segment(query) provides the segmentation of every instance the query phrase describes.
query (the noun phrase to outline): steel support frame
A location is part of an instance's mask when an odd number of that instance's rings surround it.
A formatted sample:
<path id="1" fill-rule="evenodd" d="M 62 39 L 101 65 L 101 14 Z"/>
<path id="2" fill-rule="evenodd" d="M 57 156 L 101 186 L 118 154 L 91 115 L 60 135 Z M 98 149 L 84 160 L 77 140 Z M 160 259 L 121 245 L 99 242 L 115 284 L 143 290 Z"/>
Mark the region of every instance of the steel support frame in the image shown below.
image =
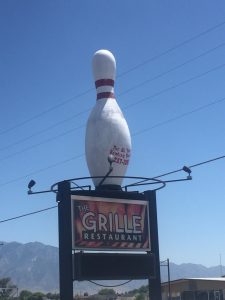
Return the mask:
<path id="1" fill-rule="evenodd" d="M 72 259 L 72 237 L 71 214 L 71 199 L 70 182 L 66 181 L 61 181 L 63 182 L 58 183 L 58 191 L 57 195 L 58 209 L 58 221 L 59 243 L 59 273 L 60 295 L 60 300 L 73 300 L 73 272 L 72 268 L 73 264 Z"/>
<path id="2" fill-rule="evenodd" d="M 71 196 L 70 181 L 63 181 L 58 184 L 58 191 L 57 195 L 58 209 L 58 219 L 59 241 L 59 253 L 60 297 L 61 300 L 73 300 L 73 269 L 72 246 L 71 206 Z M 155 278 L 149 278 L 149 294 L 151 300 L 162 300 L 161 291 L 160 263 L 159 254 L 158 227 L 157 216 L 156 191 L 149 190 L 144 192 L 145 199 L 149 202 L 149 209 L 150 231 L 151 252 L 155 255 Z"/>
<path id="3" fill-rule="evenodd" d="M 160 265 L 159 247 L 158 234 L 158 229 L 157 212 L 156 195 L 156 191 L 152 190 L 151 190 L 143 192 L 146 198 L 146 199 L 149 203 L 149 211 L 150 229 L 150 233 L 151 251 L 155 256 L 155 278 L 149 278 L 149 291 L 150 299 L 153 300 L 162 300 L 161 290 L 161 286 Z"/>

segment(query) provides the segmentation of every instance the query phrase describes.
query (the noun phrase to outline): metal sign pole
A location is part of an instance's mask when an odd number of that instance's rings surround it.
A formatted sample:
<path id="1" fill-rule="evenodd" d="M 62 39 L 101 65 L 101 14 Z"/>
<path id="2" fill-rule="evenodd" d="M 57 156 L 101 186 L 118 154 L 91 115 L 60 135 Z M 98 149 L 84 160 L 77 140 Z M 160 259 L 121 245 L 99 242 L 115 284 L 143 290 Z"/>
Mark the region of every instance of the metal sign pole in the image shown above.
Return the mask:
<path id="1" fill-rule="evenodd" d="M 151 191 L 145 191 L 144 193 L 146 198 L 149 202 L 149 209 L 150 231 L 151 251 L 155 256 L 155 278 L 149 279 L 149 298 L 152 300 L 162 300 L 161 291 L 161 283 L 160 270 L 159 249 L 158 234 L 157 213 L 156 197 L 156 193 L 157 192 L 149 190 Z"/>
<path id="2" fill-rule="evenodd" d="M 70 182 L 66 181 L 61 181 L 63 182 L 58 183 L 58 191 L 57 195 L 58 209 L 58 219 L 59 241 L 59 266 L 60 288 L 60 300 L 73 300 L 73 283 L 72 260 L 72 237 L 71 214 L 71 201 L 70 186 Z"/>

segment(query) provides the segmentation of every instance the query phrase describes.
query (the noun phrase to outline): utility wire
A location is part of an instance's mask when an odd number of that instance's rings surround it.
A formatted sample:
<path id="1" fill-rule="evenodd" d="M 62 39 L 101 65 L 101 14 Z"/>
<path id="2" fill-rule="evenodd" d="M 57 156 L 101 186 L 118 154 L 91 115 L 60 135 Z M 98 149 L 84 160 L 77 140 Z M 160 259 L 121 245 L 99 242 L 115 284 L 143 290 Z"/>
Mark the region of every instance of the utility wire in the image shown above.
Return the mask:
<path id="1" fill-rule="evenodd" d="M 225 155 L 224 155 L 208 160 L 198 163 L 197 163 L 193 165 L 188 166 L 189 169 L 191 169 L 195 167 L 197 167 L 201 165 L 207 164 L 218 160 L 223 159 L 225 158 Z M 169 175 L 177 173 L 184 170 L 183 169 L 182 167 L 181 169 L 179 169 L 166 173 L 160 175 L 153 178 L 159 178 Z"/>
<path id="2" fill-rule="evenodd" d="M 220 103 L 224 101 L 225 101 L 225 97 L 219 99 L 208 103 L 199 107 L 184 113 L 176 116 L 172 118 L 165 120 L 154 125 L 138 131 L 132 134 L 132 136 L 134 136 L 142 134 L 148 131 L 164 125 L 178 120 L 185 117 L 197 112 L 198 112 L 212 106 Z"/>
<path id="3" fill-rule="evenodd" d="M 25 214 L 10 218 L 2 220 L 0 220 L 0 223 L 2 223 L 10 221 L 21 218 L 35 214 L 39 213 L 56 208 L 58 206 L 54 206 L 43 209 L 35 211 Z M 197 163 L 189 166 L 190 169 L 206 164 L 219 160 L 224 159 L 225 157 L 225 155 L 224 155 L 211 159 Z M 183 168 L 168 172 L 155 177 L 153 178 L 159 178 L 176 173 L 183 171 Z"/>
<path id="4" fill-rule="evenodd" d="M 47 139 L 41 142 L 34 144 L 23 149 L 19 151 L 13 153 L 6 156 L 1 159 L 0 158 L 0 162 L 3 161 L 4 161 L 15 156 L 19 154 L 21 154 L 25 152 L 35 148 L 39 146 L 53 141 L 63 136 L 73 133 L 75 131 L 85 127 L 85 124 L 71 129 L 62 133 Z"/>
<path id="5" fill-rule="evenodd" d="M 225 46 L 225 42 L 222 43 L 200 54 L 187 60 L 182 63 L 175 66 L 153 77 L 142 82 L 126 90 L 118 95 L 119 96 L 123 95 L 127 93 L 143 86 L 158 79 L 163 77 L 163 76 L 167 75 L 172 72 L 184 67 L 185 66 L 215 51 L 220 48 Z"/>
<path id="6" fill-rule="evenodd" d="M 161 95 L 177 88 L 191 82 L 204 76 L 207 75 L 212 72 L 216 71 L 225 67 L 225 66 L 224 62 L 223 64 L 219 65 L 208 70 L 204 72 L 189 78 L 185 80 L 171 86 L 153 94 L 149 96 L 143 98 L 124 107 L 123 108 L 124 110 L 130 108 L 146 101 Z"/>
<path id="7" fill-rule="evenodd" d="M 159 96 L 177 88 L 209 74 L 209 73 L 214 72 L 224 67 L 225 65 L 225 64 L 222 64 L 206 71 L 200 74 L 196 75 L 169 87 L 149 96 L 143 98 L 126 106 L 121 109 L 126 110 L 134 106 Z M 82 125 L 59 134 L 53 137 L 47 139 L 43 141 L 36 144 L 34 144 L 14 153 L 8 155 L 0 159 L 0 162 L 6 160 L 15 156 L 16 155 L 23 153 L 32 149 L 36 147 L 52 141 L 58 139 L 58 138 L 74 132 L 74 131 L 85 127 L 83 123 Z M 182 115 L 177 118 L 181 118 L 184 116 Z M 207 104 L 207 106 L 209 105 L 213 105 L 214 103 L 212 104 Z M 186 113 L 190 115 L 190 112 Z M 218 102 L 216 100 L 215 104 Z M 146 131 L 146 129 L 142 131 Z M 158 125 L 155 126 L 158 127 Z"/>
<path id="8" fill-rule="evenodd" d="M 37 132 L 30 135 L 26 137 L 8 145 L 4 146 L 1 149 L 0 147 L 0 152 L 11 148 L 16 145 L 20 144 L 36 136 L 46 132 L 56 127 L 74 119 L 75 118 L 90 111 L 90 108 L 86 109 L 88 110 L 84 110 L 80 112 L 75 114 L 70 117 L 60 121 L 42 130 L 37 131 Z"/>
<path id="9" fill-rule="evenodd" d="M 217 157 L 209 160 L 194 164 L 194 165 L 189 166 L 189 168 L 191 168 L 198 167 L 198 166 L 213 162 L 217 160 L 224 159 L 225 157 L 225 155 L 222 156 L 218 157 Z"/>
<path id="10" fill-rule="evenodd" d="M 177 116 L 161 122 L 156 124 L 152 126 L 141 130 L 131 135 L 131 136 L 135 136 L 139 135 L 148 131 L 164 125 L 170 123 L 187 116 L 197 112 L 205 109 L 211 106 L 215 105 L 224 101 L 225 97 L 224 97 L 217 100 L 211 102 L 205 105 L 203 105 L 197 108 L 190 111 Z M 1 184 L 0 183 L 0 187 L 13 183 L 26 178 L 35 174 L 43 172 L 47 170 L 58 166 L 79 158 L 84 156 L 84 154 L 79 154 L 79 155 L 71 157 L 71 158 L 58 162 L 49 166 L 30 173 L 24 176 L 19 177 Z M 164 175 L 168 175 L 171 173 L 167 174 L 167 173 Z"/>
<path id="11" fill-rule="evenodd" d="M 32 117 L 29 118 L 11 127 L 0 132 L 0 135 L 3 135 L 26 124 L 34 120 L 39 118 L 44 115 L 66 104 L 70 102 L 75 99 L 79 98 L 87 94 L 94 89 L 92 88 L 85 91 L 84 92 L 69 98 L 56 105 L 53 106 L 48 109 L 37 114 Z"/>
<path id="12" fill-rule="evenodd" d="M 187 39 L 180 43 L 164 51 L 159 54 L 154 56 L 135 66 L 122 73 L 122 74 L 118 76 L 121 77 L 139 68 L 148 63 L 156 60 L 172 52 L 177 49 L 182 47 L 187 44 L 209 33 L 225 25 L 225 21 L 222 22 L 212 27 L 208 28 L 208 29 L 197 34 L 188 39 Z"/>
<path id="13" fill-rule="evenodd" d="M 59 206 L 55 205 L 57 206 L 54 206 L 43 209 L 35 211 L 25 214 L 10 218 L 2 220 L 0 220 L 0 223 L 2 223 L 10 221 L 17 219 L 26 217 L 32 215 L 40 213 L 53 209 L 57 208 Z"/>
<path id="14" fill-rule="evenodd" d="M 170 69 L 155 76 L 136 85 L 118 94 L 118 98 L 119 97 L 132 91 L 143 86 L 160 78 L 176 70 L 177 70 L 198 59 L 213 52 L 218 49 L 225 46 L 225 42 L 224 42 L 220 44 L 190 59 L 189 59 L 182 63 L 175 66 Z M 22 143 L 36 136 L 46 132 L 56 127 L 74 119 L 90 111 L 92 107 L 89 108 L 84 110 L 71 116 L 70 117 L 60 121 L 42 130 L 36 132 L 31 135 L 8 145 L 4 146 L 0 149 L 0 151 L 3 151 L 9 149 L 14 146 Z"/>
<path id="15" fill-rule="evenodd" d="M 211 27 L 206 30 L 199 33 L 170 48 L 159 54 L 152 57 L 137 65 L 118 75 L 117 78 L 119 78 L 135 70 L 144 65 L 170 53 L 175 50 L 180 48 L 189 43 L 213 31 L 225 25 L 225 21 L 222 22 L 217 24 Z M 0 135 L 3 135 L 34 120 L 39 118 L 44 115 L 68 103 L 85 95 L 94 90 L 94 88 L 90 88 L 85 91 L 81 93 L 71 97 L 47 109 L 13 126 L 0 132 Z"/>
<path id="16" fill-rule="evenodd" d="M 62 161 L 60 161 L 56 163 L 40 169 L 32 172 L 24 176 L 21 176 L 14 179 L 8 181 L 1 184 L 0 183 L 0 187 L 13 183 L 26 178 L 31 176 L 45 171 L 52 168 L 56 167 L 60 165 L 62 165 L 71 161 L 79 158 L 84 156 L 84 154 L 81 154 L 77 155 Z"/>

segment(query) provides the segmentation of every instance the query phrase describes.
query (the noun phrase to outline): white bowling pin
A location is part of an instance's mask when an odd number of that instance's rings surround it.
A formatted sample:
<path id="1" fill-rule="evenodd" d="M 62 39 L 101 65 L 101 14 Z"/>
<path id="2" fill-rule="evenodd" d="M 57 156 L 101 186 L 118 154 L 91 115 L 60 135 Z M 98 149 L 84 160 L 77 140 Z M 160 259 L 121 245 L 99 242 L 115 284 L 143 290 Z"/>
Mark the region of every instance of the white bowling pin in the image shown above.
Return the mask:
<path id="1" fill-rule="evenodd" d="M 93 61 L 93 72 L 97 93 L 97 99 L 96 104 L 92 110 L 88 120 L 86 129 L 85 146 L 86 158 L 89 171 L 91 176 L 105 176 L 109 170 L 110 165 L 108 159 L 110 154 L 113 155 L 115 161 L 112 163 L 113 170 L 110 176 L 124 176 L 128 165 L 131 153 L 131 139 L 128 126 L 123 114 L 116 101 L 114 93 L 114 84 L 116 68 L 116 62 L 112 53 L 107 50 L 99 50 L 94 54 Z M 123 178 L 107 178 L 102 185 L 121 186 Z M 92 179 L 96 188 L 101 181 L 101 179 Z"/>

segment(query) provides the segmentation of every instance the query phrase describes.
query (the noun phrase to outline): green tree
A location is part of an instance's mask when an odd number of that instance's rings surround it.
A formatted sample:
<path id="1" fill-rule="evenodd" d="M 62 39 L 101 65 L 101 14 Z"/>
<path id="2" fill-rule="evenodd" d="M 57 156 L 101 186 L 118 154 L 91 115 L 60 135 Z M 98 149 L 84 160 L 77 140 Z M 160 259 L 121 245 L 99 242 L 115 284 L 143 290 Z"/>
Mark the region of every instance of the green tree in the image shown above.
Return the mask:
<path id="1" fill-rule="evenodd" d="M 112 289 L 104 288 L 106 289 L 102 289 L 97 293 L 100 295 L 106 295 L 106 296 L 110 295 L 114 295 L 117 293 Z"/>
<path id="2" fill-rule="evenodd" d="M 148 291 L 148 286 L 142 286 L 139 288 L 139 292 L 142 293 L 147 293 Z"/>
<path id="3" fill-rule="evenodd" d="M 32 297 L 32 292 L 31 292 L 27 290 L 23 290 L 20 292 L 19 299 L 20 300 L 28 300 L 31 295 Z"/>
<path id="4" fill-rule="evenodd" d="M 135 298 L 135 300 L 145 300 L 145 295 L 142 293 L 138 294 Z"/>
<path id="5" fill-rule="evenodd" d="M 60 295 L 58 294 L 47 293 L 46 296 L 48 299 L 55 300 L 60 300 Z"/>
<path id="6" fill-rule="evenodd" d="M 33 293 L 27 300 L 43 300 L 43 299 L 45 295 L 44 294 L 40 292 L 35 292 L 37 293 Z"/>
<path id="7" fill-rule="evenodd" d="M 11 278 L 7 277 L 8 278 L 4 278 L 0 279 L 0 300 L 12 299 L 11 298 L 12 296 L 16 294 L 17 286 L 13 284 L 12 285 Z"/>

